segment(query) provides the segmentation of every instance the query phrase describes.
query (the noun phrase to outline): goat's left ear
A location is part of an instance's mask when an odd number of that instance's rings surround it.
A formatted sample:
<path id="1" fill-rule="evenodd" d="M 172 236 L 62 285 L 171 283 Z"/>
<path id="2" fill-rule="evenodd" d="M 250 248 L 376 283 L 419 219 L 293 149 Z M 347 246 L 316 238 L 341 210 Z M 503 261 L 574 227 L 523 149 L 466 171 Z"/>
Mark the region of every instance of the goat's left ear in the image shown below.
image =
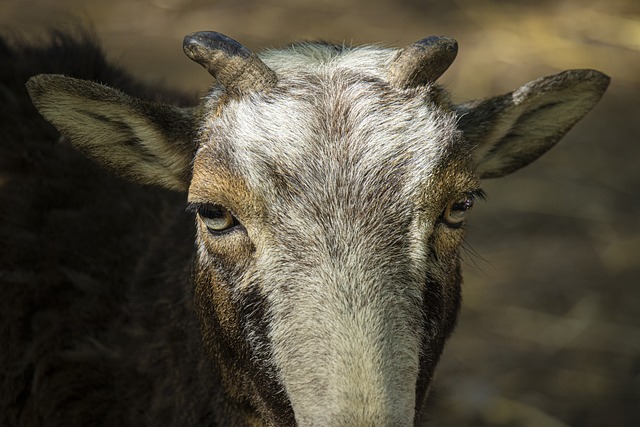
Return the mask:
<path id="1" fill-rule="evenodd" d="M 140 100 L 103 85 L 60 75 L 40 75 L 30 78 L 26 85 L 34 104 L 41 114 L 50 122 L 76 147 L 89 157 L 121 176 L 140 183 L 153 184 L 180 191 L 187 191 L 190 179 L 191 163 L 196 149 L 195 137 L 196 129 L 193 109 L 177 107 Z"/>
<path id="2" fill-rule="evenodd" d="M 554 145 L 583 117 L 591 110 L 600 99 L 608 86 L 610 79 L 604 74 L 594 70 L 571 70 L 530 82 L 512 93 L 492 98 L 465 103 L 456 107 L 459 118 L 459 125 L 464 134 L 466 141 L 473 146 L 473 155 L 478 175 L 482 178 L 492 178 L 504 176 L 521 168 L 534 161 Z"/>

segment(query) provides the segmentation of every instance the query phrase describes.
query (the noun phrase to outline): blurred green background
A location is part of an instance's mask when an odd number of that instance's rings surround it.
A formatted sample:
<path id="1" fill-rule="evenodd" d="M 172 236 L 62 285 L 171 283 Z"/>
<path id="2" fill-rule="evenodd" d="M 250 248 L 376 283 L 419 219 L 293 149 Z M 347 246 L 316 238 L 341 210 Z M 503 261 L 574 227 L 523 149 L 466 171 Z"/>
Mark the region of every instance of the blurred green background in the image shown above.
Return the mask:
<path id="1" fill-rule="evenodd" d="M 453 93 L 456 100 L 500 94 L 541 76 L 572 68 L 594 68 L 608 73 L 614 81 L 601 103 L 553 150 L 535 164 L 503 180 L 485 182 L 489 202 L 478 207 L 471 221 L 465 252 L 464 300 L 460 324 L 442 359 L 425 419 L 425 426 L 637 426 L 640 421 L 640 176 L 640 4 L 639 0 L 547 0 L 525 1 L 487 0 L 219 0 L 115 0 L 96 2 L 73 0 L 1 0 L 0 5 L 0 31 L 38 40 L 50 28 L 79 23 L 93 27 L 111 56 L 141 78 L 160 81 L 191 91 L 202 91 L 211 83 L 209 75 L 182 54 L 182 36 L 197 30 L 215 30 L 226 34 L 257 50 L 303 39 L 402 46 L 432 34 L 453 36 L 461 44 L 458 59 L 441 80 Z"/>

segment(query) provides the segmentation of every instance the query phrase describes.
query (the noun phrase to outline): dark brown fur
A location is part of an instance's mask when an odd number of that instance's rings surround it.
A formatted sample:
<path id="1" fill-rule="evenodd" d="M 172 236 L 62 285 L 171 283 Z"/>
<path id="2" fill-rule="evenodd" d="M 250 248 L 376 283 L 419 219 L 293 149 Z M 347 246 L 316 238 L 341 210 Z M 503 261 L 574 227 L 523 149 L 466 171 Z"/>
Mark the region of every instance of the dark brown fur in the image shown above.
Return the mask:
<path id="1" fill-rule="evenodd" d="M 54 32 L 47 47 L 39 48 L 0 40 L 0 127 L 3 138 L 0 147 L 0 287 L 0 356 L 0 426 L 147 425 L 212 425 L 233 418 L 226 413 L 211 414 L 215 371 L 203 361 L 188 284 L 189 264 L 193 243 L 193 218 L 185 212 L 184 196 L 153 188 L 144 188 L 109 175 L 75 150 L 36 112 L 23 85 L 30 76 L 40 73 L 58 73 L 108 84 L 140 98 L 190 106 L 195 99 L 157 86 L 145 86 L 107 61 L 92 37 L 84 33 L 76 37 Z M 168 247 L 167 235 L 177 236 Z"/>

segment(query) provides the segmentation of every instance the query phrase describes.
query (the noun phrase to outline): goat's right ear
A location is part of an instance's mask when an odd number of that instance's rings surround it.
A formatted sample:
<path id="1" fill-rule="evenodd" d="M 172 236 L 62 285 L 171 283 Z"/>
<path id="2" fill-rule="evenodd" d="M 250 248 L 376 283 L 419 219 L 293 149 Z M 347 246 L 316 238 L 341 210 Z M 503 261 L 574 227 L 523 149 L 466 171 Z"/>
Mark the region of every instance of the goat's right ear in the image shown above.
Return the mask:
<path id="1" fill-rule="evenodd" d="M 191 164 L 196 148 L 194 109 L 182 108 L 144 101 L 127 95 L 115 89 L 99 84 L 60 75 L 39 75 L 31 78 L 26 85 L 32 101 L 41 114 L 50 122 L 75 146 L 91 158 L 114 171 L 119 175 L 141 183 L 156 184 L 176 191 L 187 191 L 191 173 Z"/>
<path id="2" fill-rule="evenodd" d="M 609 83 L 609 77 L 595 70 L 571 70 L 533 81 L 508 94 L 479 101 L 469 102 L 456 107 L 459 118 L 459 125 L 468 143 L 473 146 L 473 155 L 477 173 L 482 178 L 491 178 L 504 176 L 525 166 L 534 161 L 554 145 L 585 115 L 593 108 L 603 95 Z"/>

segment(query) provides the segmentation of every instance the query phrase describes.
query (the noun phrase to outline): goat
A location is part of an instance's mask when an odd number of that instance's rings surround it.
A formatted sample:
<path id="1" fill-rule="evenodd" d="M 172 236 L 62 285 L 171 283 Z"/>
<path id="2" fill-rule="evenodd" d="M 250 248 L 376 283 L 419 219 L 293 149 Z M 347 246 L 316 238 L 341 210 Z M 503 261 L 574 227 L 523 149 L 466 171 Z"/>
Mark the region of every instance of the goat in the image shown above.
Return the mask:
<path id="1" fill-rule="evenodd" d="M 547 151 L 600 100 L 610 78 L 595 70 L 573 70 L 535 80 L 508 94 L 455 105 L 436 81 L 454 61 L 458 44 L 448 37 L 428 37 L 402 49 L 303 42 L 257 54 L 218 32 L 199 32 L 184 37 L 184 52 L 216 78 L 202 102 L 139 83 L 106 61 L 94 43 L 59 35 L 51 49 L 0 46 L 9 70 L 3 72 L 3 128 L 8 132 L 2 182 L 4 252 L 1 266 L 2 297 L 0 425 L 34 425 L 407 426 L 415 424 L 428 393 L 436 364 L 455 325 L 461 301 L 460 249 L 468 213 L 482 195 L 480 179 L 501 177 L 526 166 Z M 89 158 L 127 180 L 164 188 L 144 187 L 108 176 L 70 149 L 71 144 Z M 25 86 L 38 112 L 60 132 L 43 124 L 16 83 L 33 74 Z"/>

